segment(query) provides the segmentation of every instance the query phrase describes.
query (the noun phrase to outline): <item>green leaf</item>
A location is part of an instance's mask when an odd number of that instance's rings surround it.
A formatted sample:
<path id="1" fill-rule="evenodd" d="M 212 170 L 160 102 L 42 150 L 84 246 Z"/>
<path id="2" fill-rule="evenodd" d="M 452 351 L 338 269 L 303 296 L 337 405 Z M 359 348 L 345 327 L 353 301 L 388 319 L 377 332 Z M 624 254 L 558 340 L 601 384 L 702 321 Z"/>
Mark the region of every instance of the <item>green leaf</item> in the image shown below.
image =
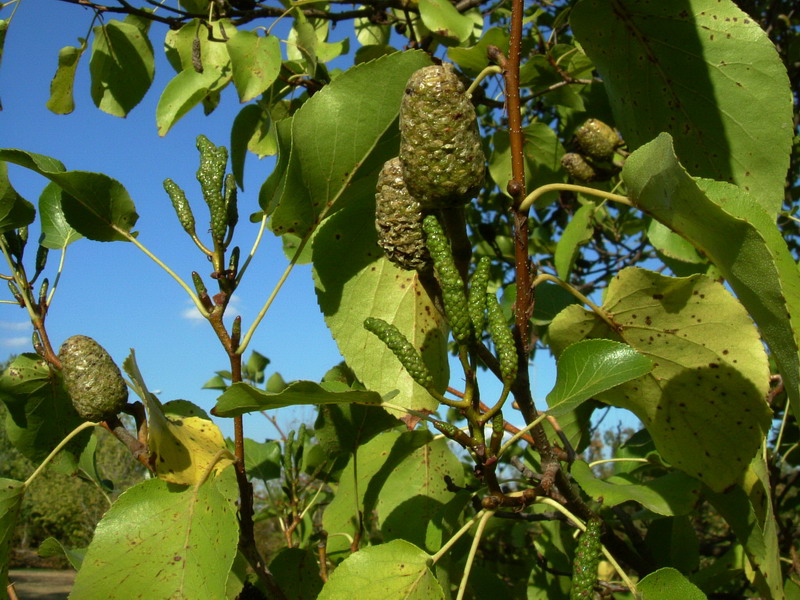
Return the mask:
<path id="1" fill-rule="evenodd" d="M 32 204 L 19 195 L 14 188 L 8 178 L 7 164 L 4 162 L 0 162 L 0 233 L 4 233 L 28 225 L 34 221 L 36 213 L 35 209 Z"/>
<path id="2" fill-rule="evenodd" d="M 50 85 L 50 96 L 46 104 L 47 108 L 55 114 L 69 114 L 74 111 L 75 106 L 73 93 L 75 77 L 80 58 L 85 50 L 86 45 L 79 47 L 66 46 L 59 51 L 57 69 Z"/>
<path id="3" fill-rule="evenodd" d="M 255 441 L 249 438 L 244 438 L 245 458 L 245 466 L 247 473 L 250 478 L 257 478 L 266 481 L 279 478 L 281 473 L 281 455 L 280 444 L 276 441 L 268 441 L 261 443 Z"/>
<path id="4" fill-rule="evenodd" d="M 298 7 L 293 13 L 295 20 L 289 35 L 287 47 L 287 58 L 291 61 L 305 61 L 307 73 L 312 75 L 316 72 L 318 59 L 316 50 L 318 42 L 318 38 L 315 25 L 321 26 L 321 21 L 309 20 Z M 323 40 L 326 35 L 327 30 L 323 31 Z"/>
<path id="5" fill-rule="evenodd" d="M 68 560 L 70 564 L 77 572 L 80 568 L 86 553 L 87 548 L 70 549 L 66 548 L 60 541 L 53 537 L 47 537 L 39 546 L 36 553 L 41 557 L 45 557 L 62 556 Z"/>
<path id="6" fill-rule="evenodd" d="M 144 594 L 150 597 L 169 598 L 206 598 L 210 600 L 221 600 L 225 598 L 226 581 L 236 553 L 238 538 L 238 526 L 235 508 L 219 491 L 214 478 L 197 487 L 179 487 L 155 478 L 136 485 L 120 496 L 98 525 L 77 577 L 70 597 L 74 600 L 102 598 L 126 600 Z M 133 561 L 139 568 L 130 569 Z"/>
<path id="7" fill-rule="evenodd" d="M 166 85 L 159 100 L 156 110 L 156 120 L 160 137 L 166 135 L 173 125 L 188 112 L 202 101 L 213 89 L 220 79 L 218 72 L 213 69 L 208 69 L 201 73 L 191 70 L 186 70 L 179 73 Z"/>
<path id="8" fill-rule="evenodd" d="M 319 568 L 316 558 L 310 550 L 298 548 L 284 548 L 278 552 L 270 562 L 269 567 L 275 578 L 276 582 L 286 597 L 295 600 L 316 600 L 323 586 Z"/>
<path id="9" fill-rule="evenodd" d="M 228 388 L 228 384 L 223 377 L 219 375 L 216 375 L 206 382 L 205 382 L 201 389 L 211 389 L 223 391 Z"/>
<path id="10" fill-rule="evenodd" d="M 509 40 L 509 35 L 506 29 L 495 27 L 488 30 L 474 46 L 468 48 L 458 47 L 454 47 L 448 48 L 447 52 L 448 58 L 456 64 L 467 73 L 472 76 L 476 76 L 485 68 L 489 65 L 489 60 L 487 52 L 488 45 L 492 45 L 499 48 L 504 54 L 508 54 Z"/>
<path id="11" fill-rule="evenodd" d="M 381 433 L 359 447 L 357 452 L 353 454 L 339 477 L 339 484 L 332 500 L 323 513 L 322 520 L 323 527 L 329 534 L 327 545 L 328 556 L 334 556 L 349 551 L 350 543 L 342 534 L 353 536 L 357 530 L 357 509 L 361 512 L 366 522 L 365 526 L 371 526 L 375 518 L 375 510 L 383 485 L 394 469 L 410 454 L 429 443 L 433 437 L 429 432 L 424 430 L 399 432 L 395 429 Z"/>
<path id="12" fill-rule="evenodd" d="M 576 461 L 572 466 L 570 472 L 574 479 L 587 494 L 597 500 L 602 499 L 603 506 L 612 507 L 627 501 L 635 501 L 651 511 L 665 516 L 686 515 L 692 512 L 700 497 L 700 485 L 698 481 L 679 471 L 674 471 L 662 476 L 642 481 L 629 474 L 616 475 L 604 480 L 596 478 L 588 464 L 582 461 Z"/>
<path id="13" fill-rule="evenodd" d="M 567 282 L 580 246 L 591 240 L 594 230 L 592 220 L 595 210 L 595 205 L 590 203 L 582 206 L 572 215 L 556 247 L 554 261 L 558 277 Z"/>
<path id="14" fill-rule="evenodd" d="M 554 319 L 559 312 L 568 306 L 580 302 L 571 293 L 559 285 L 549 282 L 544 282 L 536 286 L 534 311 L 532 319 L 535 325 L 547 325 Z"/>
<path id="15" fill-rule="evenodd" d="M 43 236 L 39 243 L 50 249 L 62 249 L 83 237 L 67 222 L 63 209 L 63 204 L 76 201 L 72 199 L 63 200 L 66 193 L 61 187 L 51 181 L 44 188 L 39 198 L 39 213 Z"/>
<path id="16" fill-rule="evenodd" d="M 354 404 L 327 404 L 319 406 L 317 419 L 315 423 L 315 436 L 321 446 L 328 455 L 333 457 L 343 452 L 353 454 L 359 446 L 367 442 L 383 431 L 401 425 L 400 421 L 378 406 Z"/>
<path id="17" fill-rule="evenodd" d="M 707 596 L 697 587 L 675 569 L 666 567 L 651 573 L 641 580 L 637 585 L 638 590 L 642 595 L 642 600 L 706 600 Z"/>
<path id="18" fill-rule="evenodd" d="M 59 374 L 47 367 L 39 356 L 34 354 L 20 354 L 0 376 L 0 400 L 6 404 L 8 411 L 6 418 L 6 431 L 8 438 L 21 454 L 35 463 L 39 463 L 60 443 L 62 439 L 84 421 L 77 414 L 70 401 Z M 77 464 L 79 456 L 91 436 L 91 432 L 86 431 L 69 443 L 59 456 L 69 471 Z"/>
<path id="19" fill-rule="evenodd" d="M 366 191 L 363 198 L 330 218 L 315 236 L 313 261 L 316 291 L 321 310 L 342 355 L 359 380 L 368 388 L 382 395 L 400 391 L 392 402 L 414 410 L 436 410 L 437 402 L 411 378 L 391 351 L 382 341 L 362 327 L 366 317 L 380 318 L 396 326 L 416 349 L 421 351 L 422 357 L 433 377 L 437 389 L 444 391 L 449 378 L 446 347 L 447 337 L 446 321 L 436 308 L 424 282 L 416 271 L 404 271 L 389 261 L 377 245 L 374 221 L 374 191 Z"/>
<path id="20" fill-rule="evenodd" d="M 374 150 L 388 130 L 396 127 L 395 122 L 407 80 L 414 71 L 430 63 L 426 54 L 414 51 L 393 54 L 349 69 L 311 97 L 294 115 L 291 125 L 291 153 L 286 158 L 288 171 L 275 199 L 260 198 L 261 207 L 266 211 L 268 205 L 276 204 L 271 221 L 272 230 L 279 236 L 289 232 L 304 237 L 330 212 L 339 208 L 346 198 L 346 192 L 355 179 L 360 167 Z M 281 168 L 283 153 L 276 168 Z"/>
<path id="21" fill-rule="evenodd" d="M 114 492 L 114 487 L 113 482 L 102 478 L 97 466 L 97 451 L 98 439 L 97 435 L 98 429 L 94 429 L 90 437 L 78 459 L 77 469 L 81 476 L 88 479 L 102 490 L 109 492 Z"/>
<path id="22" fill-rule="evenodd" d="M 672 278 L 638 268 L 625 268 L 610 282 L 602 309 L 615 324 L 613 331 L 599 316 L 576 305 L 566 308 L 550 325 L 551 348 L 558 358 L 569 344 L 587 338 L 621 339 L 653 361 L 654 368 L 650 373 L 597 395 L 598 400 L 633 411 L 650 432 L 661 455 L 674 466 L 699 479 L 715 490 L 722 490 L 737 480 L 759 448 L 770 425 L 771 413 L 764 399 L 768 390 L 769 370 L 763 344 L 748 314 L 739 302 L 719 283 L 703 275 L 680 278 Z"/>
<path id="23" fill-rule="evenodd" d="M 385 46 L 389 44 L 391 35 L 391 27 L 387 24 L 376 24 L 371 22 L 370 18 L 366 17 L 359 17 L 354 20 L 354 28 L 357 41 L 363 46 Z"/>
<path id="24" fill-rule="evenodd" d="M 309 381 L 295 381 L 287 386 L 282 392 L 274 393 L 257 389 L 245 383 L 233 383 L 218 399 L 213 414 L 222 417 L 232 417 L 251 412 L 297 405 L 317 405 L 331 403 L 347 403 L 380 404 L 381 400 L 380 395 L 374 392 L 358 390 L 338 391 L 330 391 L 319 384 Z"/>
<path id="25" fill-rule="evenodd" d="M 447 488 L 446 477 L 450 477 L 455 486 L 463 486 L 464 480 L 462 465 L 450 448 L 445 437 L 433 440 L 410 453 L 396 466 L 392 470 L 381 489 L 376 508 L 384 540 L 403 539 L 420 546 L 425 546 L 428 523 L 434 519 L 447 502 L 453 499 L 454 493 Z"/>
<path id="26" fill-rule="evenodd" d="M 124 117 L 139 103 L 151 86 L 155 72 L 153 50 L 152 46 L 145 32 L 131 23 L 111 19 L 106 25 L 94 27 L 94 40 L 90 59 L 91 91 L 92 98 L 96 106 L 103 111 L 118 117 Z"/>
<path id="27" fill-rule="evenodd" d="M 61 206 L 67 222 L 80 234 L 95 241 L 125 241 L 129 238 L 122 233 L 129 233 L 138 218 L 134 205 L 127 191 L 122 184 L 104 174 L 80 171 L 65 171 L 63 165 L 55 159 L 42 155 L 14 149 L 0 149 L 0 161 L 7 161 L 34 171 L 47 178 L 61 187 L 67 194 L 61 196 Z"/>
<path id="28" fill-rule="evenodd" d="M 767 464 L 762 456 L 757 456 L 737 484 L 722 492 L 705 491 L 708 500 L 730 525 L 738 539 L 744 547 L 751 566 L 756 573 L 755 582 L 759 590 L 765 597 L 779 599 L 783 597 L 782 592 L 783 587 L 780 552 L 778 545 L 778 527 L 773 510 L 770 481 Z"/>
<path id="29" fill-rule="evenodd" d="M 319 600 L 351 600 L 356 589 L 360 597 L 387 600 L 431 600 L 444 599 L 444 593 L 437 579 L 427 566 L 431 556 L 413 544 L 402 540 L 394 540 L 387 543 L 362 549 L 342 562 L 333 573 L 319 595 Z"/>
<path id="30" fill-rule="evenodd" d="M 658 566 L 675 568 L 684 573 L 692 573 L 698 570 L 700 562 L 699 542 L 691 514 L 687 516 L 683 516 L 652 520 L 647 529 L 645 544 Z"/>
<path id="31" fill-rule="evenodd" d="M 701 263 L 705 261 L 690 242 L 674 232 L 657 220 L 652 220 L 647 228 L 647 238 L 654 247 L 661 253 L 670 258 L 690 263 Z"/>
<path id="32" fill-rule="evenodd" d="M 195 54 L 195 39 L 199 39 L 200 49 L 200 64 L 204 72 L 210 70 L 214 71 L 219 77 L 211 91 L 219 91 L 228 84 L 232 75 L 229 55 L 225 41 L 226 37 L 235 35 L 236 29 L 229 19 L 222 19 L 211 21 L 212 30 L 210 33 L 199 20 L 195 19 L 188 22 L 177 30 L 171 30 L 167 32 L 164 43 L 165 51 L 169 62 L 178 73 L 188 70 L 194 70 L 197 56 Z"/>
<path id="33" fill-rule="evenodd" d="M 560 163 L 565 151 L 555 132 L 547 124 L 537 122 L 527 126 L 522 130 L 526 141 L 524 146 L 526 179 L 526 189 L 531 189 L 551 183 L 564 181 L 564 173 Z M 492 138 L 492 153 L 489 160 L 489 173 L 504 195 L 508 196 L 507 185 L 512 178 L 510 145 L 508 131 L 497 131 Z M 545 195 L 537 201 L 536 206 L 549 205 L 557 195 L 556 191 Z"/>
<path id="34" fill-rule="evenodd" d="M 353 59 L 354 65 L 369 62 L 394 53 L 398 52 L 397 49 L 389 45 L 372 45 L 368 46 L 363 46 L 356 51 Z"/>
<path id="35" fill-rule="evenodd" d="M 233 81 L 239 97 L 240 102 L 248 102 L 268 89 L 277 78 L 281 68 L 281 56 L 279 40 L 274 36 L 260 36 L 254 31 L 238 31 L 230 37 L 226 43 L 231 63 Z"/>
<path id="36" fill-rule="evenodd" d="M 440 36 L 463 42 L 469 38 L 473 31 L 473 20 L 468 16 L 460 13 L 449 0 L 419 0 L 419 7 L 420 15 L 425 26 L 432 32 Z"/>
<path id="37" fill-rule="evenodd" d="M 465 488 L 455 493 L 451 493 L 445 504 L 433 515 L 426 525 L 424 549 L 435 552 L 442 548 L 463 523 L 462 515 L 466 507 L 471 505 L 472 493 Z"/>
<path id="38" fill-rule="evenodd" d="M 252 351 L 245 366 L 249 374 L 254 375 L 261 374 L 263 378 L 264 371 L 270 362 L 270 359 L 256 351 Z"/>
<path id="39" fill-rule="evenodd" d="M 8 584 L 8 567 L 13 536 L 22 505 L 26 486 L 21 482 L 9 479 L 0 479 L 0 589 L 4 595 Z"/>
<path id="40" fill-rule="evenodd" d="M 778 365 L 795 414 L 800 414 L 800 363 L 798 333 L 800 329 L 800 273 L 780 233 L 770 218 L 745 194 L 733 186 L 713 182 L 693 180 L 679 163 L 672 148 L 672 138 L 664 134 L 631 155 L 624 168 L 622 175 L 631 196 L 639 207 L 688 240 L 717 266 L 758 326 Z"/>
<path id="41" fill-rule="evenodd" d="M 231 131 L 230 156 L 232 171 L 240 188 L 244 190 L 244 169 L 247 150 L 253 152 L 260 158 L 277 153 L 278 147 L 277 134 L 269 112 L 257 104 L 251 104 L 243 107 L 234 120 Z"/>
<path id="42" fill-rule="evenodd" d="M 578 342 L 564 349 L 557 360 L 557 376 L 555 386 L 546 398 L 549 408 L 548 413 L 557 417 L 576 408 L 585 401 L 616 386 L 649 373 L 654 368 L 651 360 L 628 345 L 608 340 L 592 339 Z"/>
<path id="43" fill-rule="evenodd" d="M 712 593 L 722 588 L 728 588 L 734 581 L 742 581 L 746 578 L 750 578 L 752 572 L 743 547 L 740 543 L 732 543 L 726 551 L 712 563 L 692 575 L 691 581 L 707 593 Z M 744 573 L 747 568 L 747 574 Z"/>
<path id="44" fill-rule="evenodd" d="M 0 64 L 2 61 L 5 40 L 7 33 L 8 27 L 11 19 L 0 19 Z M 0 110 L 2 110 L 2 102 L 0 102 Z"/>
<path id="45" fill-rule="evenodd" d="M 782 205 L 792 137 L 792 96 L 785 67 L 766 33 L 730 0 L 691 0 L 681 3 L 620 0 L 612 4 L 604 0 L 581 0 L 571 12 L 571 23 L 576 37 L 601 74 L 619 127 L 630 149 L 634 150 L 665 130 L 675 137 L 677 154 L 693 175 L 733 182 L 749 192 L 773 220 Z"/>

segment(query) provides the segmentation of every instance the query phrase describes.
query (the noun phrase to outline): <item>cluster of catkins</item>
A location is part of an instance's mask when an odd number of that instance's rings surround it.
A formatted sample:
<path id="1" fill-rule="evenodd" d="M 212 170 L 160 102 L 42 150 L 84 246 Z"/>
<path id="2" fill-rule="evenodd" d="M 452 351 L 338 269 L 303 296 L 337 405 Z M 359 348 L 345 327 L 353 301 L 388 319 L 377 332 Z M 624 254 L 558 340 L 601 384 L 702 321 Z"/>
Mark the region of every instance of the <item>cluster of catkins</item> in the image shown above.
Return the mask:
<path id="1" fill-rule="evenodd" d="M 485 161 L 474 108 L 451 64 L 427 66 L 415 72 L 407 83 L 399 114 L 401 138 L 399 156 L 386 162 L 379 176 L 376 194 L 376 224 L 379 244 L 391 261 L 406 270 L 423 270 L 432 263 L 425 244 L 422 223 L 425 215 L 437 210 L 461 206 L 477 194 L 484 182 Z"/>
<path id="2" fill-rule="evenodd" d="M 615 130 L 605 123 L 597 119 L 588 119 L 583 125 L 576 130 L 574 141 L 578 151 L 566 153 L 562 158 L 561 164 L 573 179 L 584 182 L 601 181 L 609 179 L 621 169 L 621 157 L 617 152 L 624 143 Z"/>

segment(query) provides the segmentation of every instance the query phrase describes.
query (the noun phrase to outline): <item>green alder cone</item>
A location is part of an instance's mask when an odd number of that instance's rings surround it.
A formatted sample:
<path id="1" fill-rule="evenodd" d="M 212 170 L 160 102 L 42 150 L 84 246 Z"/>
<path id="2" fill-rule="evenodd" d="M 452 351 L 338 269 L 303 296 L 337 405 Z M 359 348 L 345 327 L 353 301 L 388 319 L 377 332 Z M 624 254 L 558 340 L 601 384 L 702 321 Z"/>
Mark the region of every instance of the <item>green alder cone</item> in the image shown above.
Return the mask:
<path id="1" fill-rule="evenodd" d="M 405 270 L 423 270 L 431 265 L 431 258 L 426 246 L 422 226 L 422 211 L 419 203 L 409 192 L 404 181 L 400 159 L 394 158 L 386 162 L 378 178 L 376 197 L 376 229 L 378 233 L 378 243 L 389 260 Z"/>
<path id="2" fill-rule="evenodd" d="M 575 133 L 577 143 L 582 153 L 593 159 L 600 160 L 607 160 L 611 159 L 615 151 L 622 143 L 614 129 L 601 121 L 596 119 L 588 119 Z"/>
<path id="3" fill-rule="evenodd" d="M 594 181 L 599 179 L 600 175 L 594 167 L 587 161 L 585 157 L 577 153 L 565 153 L 561 160 L 561 164 L 570 176 L 574 179 L 579 181 L 588 182 Z"/>
<path id="4" fill-rule="evenodd" d="M 65 387 L 78 414 L 84 419 L 97 422 L 106 420 L 120 412 L 127 403 L 128 395 L 127 387 L 119 369 L 105 349 L 92 338 L 80 334 L 67 339 L 60 348 L 58 356 L 62 364 L 62 374 Z"/>
<path id="5" fill-rule="evenodd" d="M 411 194 L 418 199 L 424 209 L 440 209 L 464 204 L 477 194 L 484 182 L 485 161 L 474 108 L 451 64 L 428 66 L 415 72 L 408 81 L 400 109 L 400 155 L 405 181 Z"/>

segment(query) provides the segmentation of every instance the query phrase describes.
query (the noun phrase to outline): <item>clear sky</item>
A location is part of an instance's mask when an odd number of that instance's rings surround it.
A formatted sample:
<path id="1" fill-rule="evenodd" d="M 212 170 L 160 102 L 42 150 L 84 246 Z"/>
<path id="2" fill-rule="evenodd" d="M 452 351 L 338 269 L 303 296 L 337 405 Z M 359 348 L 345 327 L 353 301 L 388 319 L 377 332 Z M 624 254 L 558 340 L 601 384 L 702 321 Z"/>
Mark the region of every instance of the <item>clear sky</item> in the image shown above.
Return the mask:
<path id="1" fill-rule="evenodd" d="M 163 138 L 156 133 L 155 110 L 160 92 L 174 75 L 160 47 L 166 28 L 156 22 L 151 26 L 156 56 L 155 82 L 143 101 L 124 120 L 103 113 L 94 106 L 89 89 L 89 51 L 82 57 L 75 84 L 76 111 L 66 116 L 52 114 L 45 105 L 59 50 L 86 36 L 92 21 L 92 11 L 58 2 L 22 2 L 9 28 L 0 73 L 0 148 L 17 148 L 51 156 L 63 161 L 68 169 L 103 172 L 122 182 L 137 206 L 139 240 L 188 282 L 192 269 L 207 277 L 212 268 L 179 226 L 161 182 L 169 176 L 185 189 L 198 217 L 203 206 L 195 176 L 197 165 L 195 138 L 201 132 L 217 145 L 229 145 L 230 125 L 241 107 L 232 86 L 223 92 L 221 104 L 213 114 L 205 117 L 199 107 L 191 111 Z M 207 323 L 196 313 L 184 291 L 146 256 L 129 243 L 101 243 L 82 240 L 69 247 L 64 271 L 46 326 L 55 347 L 70 335 L 83 334 L 97 339 L 120 364 L 132 347 L 151 390 L 159 390 L 162 401 L 185 397 L 207 410 L 213 406 L 217 393 L 199 389 L 218 369 L 227 369 L 226 357 Z M 309 265 L 296 267 L 249 346 L 272 359 L 267 374 L 279 371 L 286 381 L 297 379 L 317 380 L 341 359 L 316 304 Z M 268 232 L 231 308 L 242 316 L 245 330 L 249 325 L 287 264 L 278 239 Z M 273 169 L 274 161 L 249 155 L 245 169 L 245 190 L 239 194 L 240 218 L 235 240 L 246 254 L 258 230 L 246 217 L 258 209 L 257 196 L 261 183 Z M 3 303 L 0 307 L 0 360 L 10 354 L 31 351 L 31 328 L 23 309 Z M 17 191 L 35 205 L 46 179 L 11 165 L 8 173 Z M 540 352 L 532 374 L 539 406 L 555 380 L 552 366 Z M 246 436 L 262 439 L 276 434 L 257 413 L 246 423 Z M 278 415 L 283 424 L 314 418 L 312 409 L 291 409 Z M 59 254 L 52 251 L 47 273 L 52 281 Z M 232 433 L 229 420 L 218 420 L 226 436 Z M 11 7 L 0 10 L 0 18 L 9 18 Z M 35 253 L 35 241 L 28 249 L 30 263 Z M 348 27 L 343 26 L 339 35 L 346 35 Z M 39 234 L 32 229 L 31 241 Z"/>

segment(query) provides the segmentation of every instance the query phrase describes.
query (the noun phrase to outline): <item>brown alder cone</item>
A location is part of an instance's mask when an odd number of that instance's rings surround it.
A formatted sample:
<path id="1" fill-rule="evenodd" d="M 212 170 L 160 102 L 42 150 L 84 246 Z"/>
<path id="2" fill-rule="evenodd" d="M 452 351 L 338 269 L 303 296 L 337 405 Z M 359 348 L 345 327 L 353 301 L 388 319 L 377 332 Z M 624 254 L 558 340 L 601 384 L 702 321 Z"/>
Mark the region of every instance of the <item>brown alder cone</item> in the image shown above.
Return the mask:
<path id="1" fill-rule="evenodd" d="M 405 183 L 399 157 L 386 162 L 379 176 L 376 193 L 376 229 L 378 233 L 378 242 L 389 260 L 406 270 L 422 270 L 431 264 L 431 258 L 426 247 L 422 227 L 423 214 L 420 204 L 409 192 Z"/>

